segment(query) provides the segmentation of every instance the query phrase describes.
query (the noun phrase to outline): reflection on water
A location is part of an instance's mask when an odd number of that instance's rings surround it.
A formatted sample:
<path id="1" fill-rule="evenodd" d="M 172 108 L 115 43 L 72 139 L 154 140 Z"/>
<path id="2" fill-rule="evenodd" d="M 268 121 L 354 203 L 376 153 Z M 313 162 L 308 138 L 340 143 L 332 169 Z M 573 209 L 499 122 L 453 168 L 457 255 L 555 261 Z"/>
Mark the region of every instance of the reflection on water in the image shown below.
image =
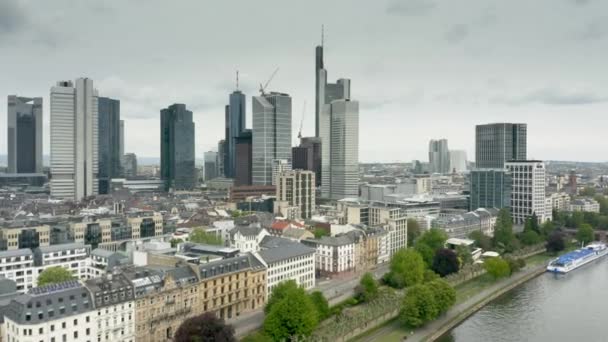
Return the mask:
<path id="1" fill-rule="evenodd" d="M 544 274 L 490 303 L 439 340 L 439 342 L 536 341 L 608 341 L 604 326 L 608 325 L 608 264 L 607 259 L 602 259 L 574 271 L 566 275 Z"/>

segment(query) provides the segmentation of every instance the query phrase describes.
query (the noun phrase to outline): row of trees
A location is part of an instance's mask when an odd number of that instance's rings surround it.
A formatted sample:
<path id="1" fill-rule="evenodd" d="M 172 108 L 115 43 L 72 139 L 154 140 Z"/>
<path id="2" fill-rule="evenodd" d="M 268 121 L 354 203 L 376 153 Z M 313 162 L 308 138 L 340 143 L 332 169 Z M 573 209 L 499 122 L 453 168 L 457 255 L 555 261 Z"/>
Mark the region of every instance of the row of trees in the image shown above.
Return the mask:
<path id="1" fill-rule="evenodd" d="M 416 285 L 409 288 L 403 301 L 400 316 L 401 321 L 408 326 L 413 327 L 417 327 L 421 326 L 427 322 L 435 319 L 453 306 L 456 300 L 456 292 L 448 283 L 439 279 L 425 283 Z"/>

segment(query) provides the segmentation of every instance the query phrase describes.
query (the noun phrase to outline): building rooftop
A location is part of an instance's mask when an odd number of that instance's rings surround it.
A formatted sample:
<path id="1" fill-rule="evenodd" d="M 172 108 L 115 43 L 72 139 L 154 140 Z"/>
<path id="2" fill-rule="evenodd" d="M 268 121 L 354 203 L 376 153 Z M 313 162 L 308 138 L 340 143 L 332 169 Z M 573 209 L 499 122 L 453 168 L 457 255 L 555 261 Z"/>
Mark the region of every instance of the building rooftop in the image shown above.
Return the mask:
<path id="1" fill-rule="evenodd" d="M 0 254 L 0 258 L 6 258 L 24 256 L 29 256 L 33 255 L 33 254 L 32 250 L 28 249 L 16 249 L 18 250 L 1 251 Z"/>
<path id="2" fill-rule="evenodd" d="M 56 252 L 75 249 L 79 249 L 87 247 L 89 247 L 83 243 L 68 243 L 66 244 L 62 244 L 46 246 L 41 246 L 37 248 L 40 252 L 45 253 Z"/>
<path id="3" fill-rule="evenodd" d="M 271 236 L 266 236 L 261 240 L 260 246 L 262 249 L 258 253 L 267 264 L 275 263 L 282 260 L 315 253 L 315 249 L 309 247 L 289 239 Z"/>

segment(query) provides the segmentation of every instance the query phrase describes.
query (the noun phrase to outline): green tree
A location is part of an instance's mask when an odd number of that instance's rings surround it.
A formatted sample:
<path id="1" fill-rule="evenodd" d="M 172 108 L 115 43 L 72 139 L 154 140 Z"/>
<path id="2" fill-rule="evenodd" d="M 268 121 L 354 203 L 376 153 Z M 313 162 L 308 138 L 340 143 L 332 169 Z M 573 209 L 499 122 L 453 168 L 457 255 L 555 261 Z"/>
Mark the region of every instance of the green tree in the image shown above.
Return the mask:
<path id="1" fill-rule="evenodd" d="M 378 284 L 376 280 L 371 273 L 367 272 L 363 276 L 360 281 L 359 285 L 355 288 L 355 293 L 358 300 L 364 302 L 368 302 L 374 299 L 378 296 Z"/>
<path id="2" fill-rule="evenodd" d="M 435 297 L 433 292 L 429 286 L 419 284 L 410 288 L 404 298 L 400 315 L 401 321 L 405 324 L 412 327 L 418 327 L 431 320 L 437 317 L 439 309 L 435 300 Z"/>
<path id="3" fill-rule="evenodd" d="M 279 302 L 290 294 L 294 292 L 298 291 L 299 288 L 297 284 L 294 280 L 288 280 L 279 283 L 272 291 L 271 295 L 270 295 L 268 300 L 264 309 L 265 313 L 268 314 L 271 310 L 274 305 Z"/>
<path id="4" fill-rule="evenodd" d="M 584 213 L 579 211 L 575 212 L 574 211 L 567 221 L 567 225 L 571 228 L 577 228 L 582 227 L 580 226 L 584 224 Z"/>
<path id="5" fill-rule="evenodd" d="M 424 262 L 426 267 L 430 267 L 432 264 L 435 253 L 433 249 L 427 245 L 422 243 L 416 243 L 414 249 L 416 251 L 420 254 L 423 259 Z"/>
<path id="6" fill-rule="evenodd" d="M 387 277 L 389 285 L 398 288 L 409 287 L 421 283 L 424 277 L 425 264 L 419 253 L 412 249 L 401 249 L 393 255 L 390 264 L 390 271 L 388 277 Z"/>
<path id="7" fill-rule="evenodd" d="M 440 314 L 445 312 L 456 303 L 456 293 L 455 289 L 444 280 L 436 280 L 426 284 L 429 286 L 433 293 L 438 310 Z"/>
<path id="8" fill-rule="evenodd" d="M 456 253 L 459 261 L 459 265 L 461 269 L 464 265 L 469 265 L 473 263 L 473 258 L 471 252 L 471 250 L 467 247 L 460 245 L 456 247 Z"/>
<path id="9" fill-rule="evenodd" d="M 170 243 L 172 248 L 176 248 L 178 243 L 184 242 L 180 239 L 176 239 L 174 238 L 170 240 Z"/>
<path id="10" fill-rule="evenodd" d="M 578 229 L 576 235 L 576 239 L 580 242 L 584 244 L 587 244 L 594 240 L 594 231 L 592 227 L 588 224 L 582 224 Z"/>
<path id="11" fill-rule="evenodd" d="M 330 309 L 328 301 L 323 294 L 319 291 L 315 291 L 310 294 L 310 298 L 316 309 L 318 316 L 319 322 L 329 317 L 330 313 Z"/>
<path id="12" fill-rule="evenodd" d="M 543 236 L 547 237 L 552 234 L 555 229 L 555 225 L 553 221 L 548 220 L 543 223 L 541 228 L 542 234 Z"/>
<path id="13" fill-rule="evenodd" d="M 495 258 L 490 258 L 484 261 L 484 267 L 488 273 L 495 279 L 497 279 L 509 276 L 511 272 L 509 266 L 508 262 L 503 259 L 499 257 L 493 257 Z"/>
<path id="14" fill-rule="evenodd" d="M 428 269 L 424 271 L 423 283 L 433 282 L 432 281 L 440 279 L 439 275 L 433 271 L 429 269 Z"/>
<path id="15" fill-rule="evenodd" d="M 289 291 L 287 295 L 278 302 L 273 305 L 264 322 L 263 327 L 266 334 L 275 341 L 287 341 L 303 337 L 308 336 L 313 332 L 318 323 L 318 315 L 317 310 L 311 299 L 301 287 L 294 291 Z"/>
<path id="16" fill-rule="evenodd" d="M 561 233 L 556 231 L 551 234 L 547 239 L 546 247 L 547 251 L 551 253 L 555 253 L 561 251 L 565 249 L 565 242 L 562 234 Z"/>
<path id="17" fill-rule="evenodd" d="M 415 241 L 421 234 L 421 230 L 419 222 L 416 220 L 411 218 L 407 220 L 407 237 L 408 239 L 407 246 L 414 246 Z"/>
<path id="18" fill-rule="evenodd" d="M 315 228 L 313 233 L 315 237 L 315 239 L 320 239 L 324 236 L 329 236 L 329 234 L 327 230 L 322 228 Z"/>
<path id="19" fill-rule="evenodd" d="M 41 273 L 39 274 L 37 284 L 39 286 L 43 286 L 53 284 L 61 283 L 70 280 L 76 279 L 70 271 L 60 266 L 51 267 L 46 269 Z"/>
<path id="20" fill-rule="evenodd" d="M 450 274 L 458 272 L 460 263 L 456 254 L 453 250 L 444 248 L 437 250 L 437 251 L 434 257 L 433 262 L 431 269 L 442 277 L 444 277 Z"/>
<path id="21" fill-rule="evenodd" d="M 421 244 L 427 245 L 433 252 L 433 254 L 439 249 L 443 248 L 448 237 L 444 230 L 437 228 L 431 228 L 426 232 L 421 235 L 416 241 L 416 245 Z"/>
<path id="22" fill-rule="evenodd" d="M 241 341 L 242 342 L 273 342 L 273 340 L 269 337 L 262 331 L 256 331 L 244 337 Z"/>
<path id="23" fill-rule="evenodd" d="M 234 335 L 234 328 L 230 325 L 226 325 L 223 319 L 218 318 L 214 313 L 208 312 L 207 313 L 189 318 L 182 323 L 176 332 L 173 340 L 177 342 L 196 342 L 213 341 L 236 342 L 237 340 Z"/>
<path id="24" fill-rule="evenodd" d="M 592 197 L 596 195 L 596 193 L 597 193 L 595 188 L 586 186 L 585 188 L 580 191 L 580 196 L 588 197 Z"/>
<path id="25" fill-rule="evenodd" d="M 480 231 L 474 231 L 469 234 L 469 238 L 475 241 L 476 246 L 484 250 L 491 250 L 493 247 L 492 243 L 492 239 L 488 236 L 484 234 Z"/>
<path id="26" fill-rule="evenodd" d="M 207 233 L 204 229 L 200 228 L 195 228 L 189 235 L 189 240 L 195 243 L 215 245 L 222 245 L 223 243 L 222 239 L 215 234 Z"/>
<path id="27" fill-rule="evenodd" d="M 598 195 L 593 198 L 599 203 L 600 207 L 600 214 L 603 215 L 608 215 L 608 197 L 607 197 L 603 195 Z"/>
<path id="28" fill-rule="evenodd" d="M 530 229 L 526 229 L 521 233 L 520 240 L 524 245 L 534 245 L 540 243 L 542 240 L 540 236 L 534 230 Z"/>
<path id="29" fill-rule="evenodd" d="M 512 218 L 510 213 L 508 209 L 504 208 L 499 211 L 495 227 L 493 245 L 501 248 L 505 251 L 509 252 L 515 250 L 515 241 L 516 239 L 512 227 Z"/>

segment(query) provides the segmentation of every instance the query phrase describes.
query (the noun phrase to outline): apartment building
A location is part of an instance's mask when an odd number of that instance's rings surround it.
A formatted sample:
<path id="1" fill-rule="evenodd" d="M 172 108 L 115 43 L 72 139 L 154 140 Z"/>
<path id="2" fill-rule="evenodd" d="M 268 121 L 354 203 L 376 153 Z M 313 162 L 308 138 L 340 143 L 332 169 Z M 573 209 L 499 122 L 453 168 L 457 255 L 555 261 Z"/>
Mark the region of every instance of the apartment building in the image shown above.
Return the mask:
<path id="1" fill-rule="evenodd" d="M 307 290 L 315 287 L 315 249 L 289 239 L 273 236 L 265 236 L 262 240 L 260 244 L 261 249 L 258 253 L 266 265 L 267 269 L 267 292 L 270 296 L 273 289 L 279 284 L 284 281 L 293 280 L 301 287 Z"/>

